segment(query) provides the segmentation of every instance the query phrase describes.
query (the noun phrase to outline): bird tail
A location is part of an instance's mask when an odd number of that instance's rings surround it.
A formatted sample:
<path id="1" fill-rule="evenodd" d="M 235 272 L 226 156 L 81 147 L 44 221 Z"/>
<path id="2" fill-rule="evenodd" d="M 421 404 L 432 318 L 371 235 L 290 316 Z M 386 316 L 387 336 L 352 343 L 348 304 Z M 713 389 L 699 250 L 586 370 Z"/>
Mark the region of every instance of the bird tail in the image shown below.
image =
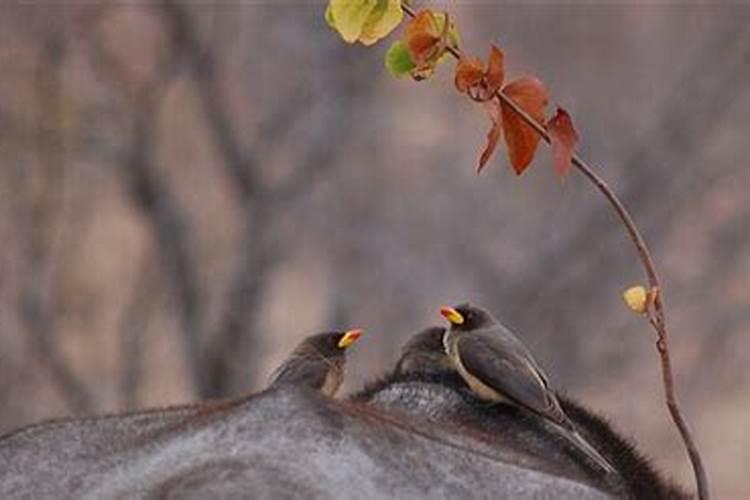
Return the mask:
<path id="1" fill-rule="evenodd" d="M 599 452 L 574 429 L 564 429 L 563 435 L 575 446 L 594 462 L 598 466 L 609 474 L 616 472 L 615 468 L 611 465 L 609 461 L 602 456 Z"/>

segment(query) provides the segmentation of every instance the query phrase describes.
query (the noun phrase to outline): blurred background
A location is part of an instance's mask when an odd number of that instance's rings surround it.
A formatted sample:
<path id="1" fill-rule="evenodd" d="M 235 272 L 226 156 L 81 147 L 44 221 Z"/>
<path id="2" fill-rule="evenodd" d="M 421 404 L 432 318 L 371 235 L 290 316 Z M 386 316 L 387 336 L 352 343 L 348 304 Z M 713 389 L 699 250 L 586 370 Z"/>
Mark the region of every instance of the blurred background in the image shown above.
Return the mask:
<path id="1" fill-rule="evenodd" d="M 352 352 L 346 389 L 354 390 L 393 365 L 400 346 L 414 330 L 440 322 L 439 305 L 469 300 L 488 306 L 527 342 L 559 388 L 609 417 L 667 472 L 692 489 L 690 466 L 665 408 L 652 330 L 621 303 L 622 289 L 644 281 L 632 245 L 600 195 L 575 172 L 564 184 L 552 174 L 549 152 L 543 147 L 531 169 L 519 179 L 511 172 L 501 149 L 480 177 L 473 172 L 490 123 L 481 108 L 455 93 L 448 64 L 432 82 L 391 79 L 382 65 L 387 41 L 370 48 L 345 45 L 323 22 L 323 2 L 154 2 L 2 2 L 0 15 L 0 433 L 44 418 L 118 411 L 239 395 L 262 388 L 269 373 L 306 334 L 333 328 L 363 327 L 368 333 Z M 616 189 L 640 225 L 663 277 L 678 395 L 705 459 L 716 498 L 747 498 L 750 488 L 750 341 L 750 175 L 747 149 L 750 115 L 750 6 L 691 6 L 462 3 L 450 3 L 466 51 L 484 56 L 491 40 L 505 50 L 510 77 L 533 72 L 574 117 L 582 139 L 581 152 Z"/>

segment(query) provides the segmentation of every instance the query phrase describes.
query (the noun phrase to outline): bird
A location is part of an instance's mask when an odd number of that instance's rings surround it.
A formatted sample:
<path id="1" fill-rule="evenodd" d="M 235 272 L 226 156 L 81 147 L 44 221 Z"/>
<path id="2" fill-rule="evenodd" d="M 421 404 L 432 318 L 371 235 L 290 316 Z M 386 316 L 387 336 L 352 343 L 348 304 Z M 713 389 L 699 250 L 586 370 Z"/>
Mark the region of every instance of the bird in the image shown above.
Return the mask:
<path id="1" fill-rule="evenodd" d="M 362 329 L 352 329 L 345 331 L 337 331 L 325 332 L 309 336 L 299 343 L 288 357 L 271 375 L 269 386 L 276 387 L 291 385 L 311 388 L 328 397 L 333 397 L 343 383 L 345 370 L 346 359 L 345 352 L 364 334 Z"/>
<path id="2" fill-rule="evenodd" d="M 440 310 L 442 316 L 451 324 L 443 339 L 445 351 L 455 368 L 475 395 L 484 401 L 511 404 L 531 412 L 551 424 L 564 437 L 606 472 L 611 473 L 616 469 L 590 444 L 578 432 L 575 425 L 565 413 L 556 395 L 550 387 L 548 377 L 527 348 L 515 335 L 488 312 L 480 307 L 469 304 L 463 304 L 455 307 L 442 306 Z"/>
<path id="3" fill-rule="evenodd" d="M 444 348 L 443 339 L 446 329 L 440 326 L 431 326 L 413 334 L 402 347 L 400 357 L 395 366 L 395 373 L 402 374 L 419 372 L 424 373 L 432 373 L 446 371 L 454 372 L 455 368 L 447 356 Z"/>

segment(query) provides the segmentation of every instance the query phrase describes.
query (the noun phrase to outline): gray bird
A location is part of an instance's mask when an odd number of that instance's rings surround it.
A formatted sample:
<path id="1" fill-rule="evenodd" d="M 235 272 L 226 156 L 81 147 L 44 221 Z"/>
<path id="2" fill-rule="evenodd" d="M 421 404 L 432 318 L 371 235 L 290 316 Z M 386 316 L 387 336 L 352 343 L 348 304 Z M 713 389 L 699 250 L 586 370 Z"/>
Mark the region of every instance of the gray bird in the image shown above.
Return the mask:
<path id="1" fill-rule="evenodd" d="M 290 355 L 272 374 L 270 380 L 270 386 L 277 386 L 289 384 L 311 388 L 320 391 L 324 396 L 332 397 L 337 391 L 343 382 L 346 362 L 345 352 L 364 333 L 360 328 L 346 331 L 327 332 L 309 336 L 298 345 Z"/>
<path id="2" fill-rule="evenodd" d="M 454 307 L 441 307 L 441 315 L 450 322 L 450 328 L 443 338 L 445 350 L 456 369 L 474 393 L 481 399 L 491 402 L 502 402 L 509 403 L 534 413 L 552 425 L 567 439 L 609 474 L 615 470 L 601 454 L 580 435 L 572 421 L 567 417 L 554 393 L 550 388 L 547 376 L 523 343 L 488 312 L 476 306 L 465 304 Z"/>
<path id="3" fill-rule="evenodd" d="M 401 349 L 401 355 L 396 364 L 395 373 L 402 374 L 418 372 L 425 373 L 433 373 L 447 370 L 453 372 L 455 368 L 445 352 L 443 336 L 447 330 L 443 327 L 433 326 L 418 332 L 411 336 Z"/>

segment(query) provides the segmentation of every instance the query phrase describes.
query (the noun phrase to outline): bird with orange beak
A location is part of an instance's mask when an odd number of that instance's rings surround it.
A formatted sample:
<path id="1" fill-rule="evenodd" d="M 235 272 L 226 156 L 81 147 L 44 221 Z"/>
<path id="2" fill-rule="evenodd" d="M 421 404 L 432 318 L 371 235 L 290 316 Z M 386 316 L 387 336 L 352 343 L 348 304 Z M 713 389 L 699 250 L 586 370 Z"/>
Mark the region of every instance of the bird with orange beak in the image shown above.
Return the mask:
<path id="1" fill-rule="evenodd" d="M 574 424 L 564 412 L 554 392 L 550 389 L 547 376 L 523 343 L 509 330 L 484 309 L 468 304 L 453 307 L 442 306 L 440 313 L 451 324 L 443 339 L 445 351 L 455 368 L 476 396 L 485 401 L 511 404 L 531 412 L 549 422 L 569 441 L 600 467 L 610 473 L 615 470 L 603 456 L 579 434 Z"/>
<path id="2" fill-rule="evenodd" d="M 412 335 L 402 347 L 400 357 L 395 366 L 395 373 L 399 374 L 416 373 L 432 373 L 448 371 L 454 372 L 455 370 L 445 351 L 443 343 L 443 337 L 446 331 L 444 327 L 433 326 L 424 329 Z"/>
<path id="3" fill-rule="evenodd" d="M 346 357 L 345 352 L 364 334 L 362 329 L 353 329 L 346 331 L 338 331 L 321 333 L 308 337 L 299 344 L 290 355 L 273 373 L 270 380 L 270 386 L 292 385 L 306 387 L 320 391 L 324 396 L 333 397 L 343 383 L 345 372 Z"/>

